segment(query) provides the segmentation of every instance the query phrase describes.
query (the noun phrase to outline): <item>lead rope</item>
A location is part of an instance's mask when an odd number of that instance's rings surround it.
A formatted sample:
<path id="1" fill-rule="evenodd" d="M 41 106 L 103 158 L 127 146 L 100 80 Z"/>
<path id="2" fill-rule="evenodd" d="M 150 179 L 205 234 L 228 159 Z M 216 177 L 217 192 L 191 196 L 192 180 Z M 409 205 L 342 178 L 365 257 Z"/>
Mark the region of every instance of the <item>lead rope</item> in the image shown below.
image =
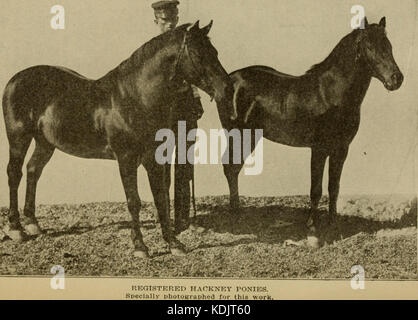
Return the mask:
<path id="1" fill-rule="evenodd" d="M 192 183 L 192 196 L 193 214 L 193 222 L 195 223 L 197 212 L 196 208 L 195 193 L 195 179 L 194 172 L 194 168 L 193 166 Z"/>

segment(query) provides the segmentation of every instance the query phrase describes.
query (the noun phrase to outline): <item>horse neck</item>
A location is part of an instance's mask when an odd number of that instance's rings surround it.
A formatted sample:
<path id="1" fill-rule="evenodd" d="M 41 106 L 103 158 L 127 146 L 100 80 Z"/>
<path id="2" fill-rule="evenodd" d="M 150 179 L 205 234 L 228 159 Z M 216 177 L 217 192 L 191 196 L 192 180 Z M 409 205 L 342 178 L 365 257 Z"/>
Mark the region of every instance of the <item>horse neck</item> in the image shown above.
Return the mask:
<path id="1" fill-rule="evenodd" d="M 371 76 L 367 66 L 360 58 L 356 58 L 355 52 L 341 57 L 336 57 L 335 62 L 317 76 L 320 84 L 319 87 L 325 101 L 331 106 L 337 106 L 344 110 L 354 111 L 352 109 L 359 109 L 371 81 Z"/>
<path id="2" fill-rule="evenodd" d="M 160 99 L 167 99 L 167 89 L 171 86 L 170 78 L 174 71 L 175 57 L 178 53 L 179 45 L 174 44 L 165 46 L 159 50 L 150 58 L 143 62 L 128 64 L 126 67 L 131 69 L 127 72 L 121 68 L 117 68 L 101 79 L 99 79 L 100 84 L 104 85 L 108 91 L 112 92 L 112 95 L 131 102 L 149 101 L 153 100 L 155 105 Z"/>

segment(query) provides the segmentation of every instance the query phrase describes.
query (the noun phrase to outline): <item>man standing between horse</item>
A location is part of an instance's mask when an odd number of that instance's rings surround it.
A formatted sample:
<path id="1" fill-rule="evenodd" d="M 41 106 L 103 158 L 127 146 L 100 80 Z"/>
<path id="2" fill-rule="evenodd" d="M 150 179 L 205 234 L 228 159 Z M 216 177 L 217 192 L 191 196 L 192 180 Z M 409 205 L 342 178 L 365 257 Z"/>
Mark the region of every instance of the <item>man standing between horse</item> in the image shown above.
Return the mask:
<path id="1" fill-rule="evenodd" d="M 178 155 L 177 153 L 175 164 L 174 194 L 175 228 L 176 235 L 180 233 L 188 228 L 190 224 L 189 218 L 190 212 L 190 198 L 191 194 L 190 187 L 190 182 L 193 178 L 194 174 L 194 165 L 187 162 L 184 164 L 178 164 Z M 199 94 L 197 88 L 185 82 L 184 87 L 177 100 L 173 102 L 172 110 L 174 114 L 172 118 L 177 120 L 186 121 L 186 133 L 191 130 L 197 128 L 197 122 L 203 114 L 203 110 Z M 178 9 L 179 1 L 175 0 L 167 0 L 165 1 L 159 1 L 152 4 L 154 11 L 155 19 L 154 21 L 162 33 L 168 32 L 177 26 L 179 19 L 178 15 L 179 11 Z M 171 129 L 174 131 L 176 138 L 176 144 L 178 147 L 178 142 L 177 121 Z M 194 141 L 186 141 L 186 151 L 193 147 Z M 175 114 L 176 110 L 191 110 L 186 114 Z"/>

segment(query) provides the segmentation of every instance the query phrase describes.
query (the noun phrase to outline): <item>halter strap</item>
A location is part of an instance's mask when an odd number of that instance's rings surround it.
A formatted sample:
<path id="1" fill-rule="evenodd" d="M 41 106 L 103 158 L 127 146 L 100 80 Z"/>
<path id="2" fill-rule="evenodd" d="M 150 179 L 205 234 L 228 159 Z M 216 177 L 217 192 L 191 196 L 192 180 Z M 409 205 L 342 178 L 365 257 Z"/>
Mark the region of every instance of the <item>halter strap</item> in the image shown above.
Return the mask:
<path id="1" fill-rule="evenodd" d="M 183 39 L 182 44 L 176 59 L 174 67 L 174 71 L 172 75 L 170 76 L 169 80 L 172 81 L 175 77 L 177 72 L 177 68 L 181 58 L 183 51 L 185 51 L 187 38 L 187 31 L 186 31 Z"/>
<path id="2" fill-rule="evenodd" d="M 190 61 L 195 74 L 198 76 L 202 73 L 197 66 L 197 65 L 190 54 L 188 47 L 187 39 L 188 35 L 188 31 L 186 31 L 183 40 L 182 44 L 176 59 L 174 67 L 174 71 L 172 75 L 169 79 L 171 81 L 174 79 L 177 73 L 178 66 L 180 62 L 182 56 L 184 52 L 189 59 Z M 208 85 L 206 80 L 202 79 L 201 80 L 205 85 L 206 86 Z M 211 100 L 213 100 L 214 96 L 210 95 L 211 96 Z"/>
<path id="3" fill-rule="evenodd" d="M 362 49 L 361 44 L 364 40 L 364 38 L 368 35 L 360 34 L 356 40 L 355 46 L 357 47 L 355 48 L 356 52 L 355 63 L 357 63 L 364 54 L 364 49 Z M 363 60 L 366 64 L 369 70 L 373 72 L 375 71 L 374 68 L 369 62 L 367 58 L 368 57 L 363 57 Z"/>

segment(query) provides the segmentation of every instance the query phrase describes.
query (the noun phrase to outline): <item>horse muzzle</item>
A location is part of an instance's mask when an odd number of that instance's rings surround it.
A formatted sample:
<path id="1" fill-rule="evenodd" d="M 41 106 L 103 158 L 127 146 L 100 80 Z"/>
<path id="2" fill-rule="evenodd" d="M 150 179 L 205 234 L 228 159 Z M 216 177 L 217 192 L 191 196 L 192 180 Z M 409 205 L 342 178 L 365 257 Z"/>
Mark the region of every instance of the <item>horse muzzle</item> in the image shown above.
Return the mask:
<path id="1" fill-rule="evenodd" d="M 389 79 L 383 81 L 383 83 L 386 89 L 390 91 L 392 91 L 396 90 L 400 88 L 403 82 L 404 78 L 403 74 L 399 71 L 396 71 L 391 75 Z"/>

